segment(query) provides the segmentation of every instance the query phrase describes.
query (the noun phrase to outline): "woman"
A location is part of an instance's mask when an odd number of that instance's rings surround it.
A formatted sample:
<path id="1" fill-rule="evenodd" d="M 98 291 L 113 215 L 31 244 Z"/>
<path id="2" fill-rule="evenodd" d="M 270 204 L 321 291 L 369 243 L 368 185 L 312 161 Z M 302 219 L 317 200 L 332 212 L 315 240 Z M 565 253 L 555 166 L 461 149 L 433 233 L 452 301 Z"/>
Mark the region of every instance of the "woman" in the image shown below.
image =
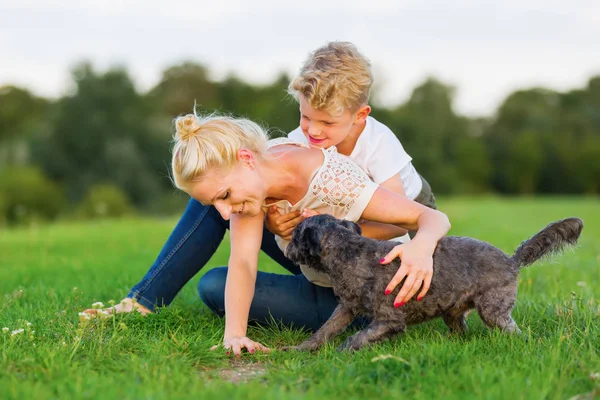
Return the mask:
<path id="1" fill-rule="evenodd" d="M 390 294 L 400 282 L 405 280 L 394 304 L 401 306 L 420 290 L 418 300 L 427 293 L 432 275 L 432 255 L 438 240 L 447 232 L 450 226 L 445 215 L 377 186 L 358 166 L 332 148 L 327 150 L 311 149 L 287 139 L 270 140 L 259 126 L 248 120 L 223 117 L 200 118 L 194 114 L 176 119 L 175 145 L 173 149 L 172 172 L 175 185 L 205 206 L 211 206 L 230 226 L 231 252 L 228 268 L 210 271 L 200 280 L 199 289 L 202 298 L 212 310 L 220 314 L 224 312 L 226 321 L 223 347 L 238 355 L 244 347 L 251 352 L 267 348 L 246 337 L 248 319 L 272 313 L 281 303 L 275 292 L 283 290 L 288 294 L 293 293 L 282 281 L 291 277 L 257 272 L 257 262 L 262 240 L 265 210 L 274 204 L 284 213 L 306 208 L 354 221 L 360 219 L 402 226 L 419 232 L 411 242 L 396 247 L 380 262 L 387 263 L 397 256 L 403 260 L 402 266 L 386 289 L 386 294 Z M 314 293 L 305 295 L 298 293 L 298 307 L 308 313 L 319 306 L 319 293 L 326 292 L 330 299 L 335 299 L 326 279 L 307 268 L 302 268 L 303 276 L 295 279 L 304 279 Z M 279 237 L 277 243 L 283 251 L 288 242 Z M 259 303 L 253 301 L 255 289 L 262 295 Z M 223 293 L 224 283 L 224 299 L 219 299 L 219 293 Z M 125 304 L 124 308 L 131 308 L 133 304 Z"/>

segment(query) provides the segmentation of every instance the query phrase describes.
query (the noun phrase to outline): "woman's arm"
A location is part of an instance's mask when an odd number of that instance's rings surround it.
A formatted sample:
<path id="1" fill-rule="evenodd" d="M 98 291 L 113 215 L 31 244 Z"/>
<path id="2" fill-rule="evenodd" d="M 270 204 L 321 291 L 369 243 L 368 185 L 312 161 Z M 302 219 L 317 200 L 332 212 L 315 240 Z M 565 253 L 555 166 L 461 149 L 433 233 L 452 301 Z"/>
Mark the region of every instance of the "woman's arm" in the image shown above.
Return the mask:
<path id="1" fill-rule="evenodd" d="M 231 252 L 225 290 L 225 329 L 223 343 L 224 347 L 238 356 L 243 348 L 247 348 L 249 352 L 253 353 L 255 349 L 269 351 L 266 347 L 247 338 L 246 333 L 250 307 L 254 295 L 258 258 L 262 237 L 264 215 L 262 213 L 254 217 L 245 217 L 232 214 L 230 224 L 230 232 Z"/>
<path id="2" fill-rule="evenodd" d="M 391 262 L 395 257 L 399 257 L 402 261 L 400 268 L 386 289 L 386 294 L 391 293 L 399 283 L 406 279 L 395 300 L 395 307 L 403 306 L 421 288 L 417 300 L 421 299 L 429 289 L 433 272 L 433 261 L 432 256 L 438 241 L 450 230 L 450 223 L 446 215 L 438 211 L 430 209 L 405 197 L 392 192 L 380 186 L 373 195 L 361 217 L 371 221 L 395 224 L 411 230 L 417 230 L 416 236 L 408 243 L 397 246 L 380 261 L 383 265 Z"/>
<path id="3" fill-rule="evenodd" d="M 366 237 L 383 240 L 388 240 L 405 235 L 409 231 L 396 225 L 370 221 L 360 222 L 359 224 L 362 230 L 362 235 Z M 405 196 L 405 188 L 399 172 L 380 184 L 380 187 L 383 187 L 395 193 Z"/>

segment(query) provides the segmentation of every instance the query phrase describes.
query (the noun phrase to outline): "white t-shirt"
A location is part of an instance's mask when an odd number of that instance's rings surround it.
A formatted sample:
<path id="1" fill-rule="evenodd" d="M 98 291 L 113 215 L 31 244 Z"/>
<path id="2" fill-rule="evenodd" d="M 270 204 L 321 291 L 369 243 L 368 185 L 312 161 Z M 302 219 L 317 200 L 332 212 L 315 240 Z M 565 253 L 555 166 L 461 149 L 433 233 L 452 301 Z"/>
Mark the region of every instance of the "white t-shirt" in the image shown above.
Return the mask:
<path id="1" fill-rule="evenodd" d="M 362 168 L 376 184 L 381 184 L 396 174 L 400 173 L 406 196 L 414 200 L 422 190 L 422 180 L 411 162 L 412 158 L 407 154 L 399 140 L 389 128 L 370 116 L 366 120 L 366 125 L 357 142 L 350 158 Z M 304 135 L 300 127 L 288 134 L 289 139 L 308 145 L 308 141 Z"/>

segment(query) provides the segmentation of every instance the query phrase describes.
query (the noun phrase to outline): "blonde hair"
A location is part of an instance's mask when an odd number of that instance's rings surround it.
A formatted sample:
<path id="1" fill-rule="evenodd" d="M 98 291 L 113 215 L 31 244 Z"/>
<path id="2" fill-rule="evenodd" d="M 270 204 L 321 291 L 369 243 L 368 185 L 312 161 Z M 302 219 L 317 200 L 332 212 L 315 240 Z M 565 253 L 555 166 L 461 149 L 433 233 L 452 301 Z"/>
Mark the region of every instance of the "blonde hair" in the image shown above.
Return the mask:
<path id="1" fill-rule="evenodd" d="M 313 109 L 326 111 L 333 115 L 340 115 L 347 109 L 353 112 L 363 105 L 367 104 L 373 80 L 370 62 L 357 49 L 351 42 L 331 42 L 326 45 L 317 49 L 311 54 L 302 67 L 299 74 L 289 85 L 288 92 L 299 101 L 299 96 L 304 96 L 308 103 Z"/>
<path id="2" fill-rule="evenodd" d="M 247 119 L 213 115 L 203 117 L 192 113 L 175 119 L 175 129 L 172 162 L 172 173 L 175 186 L 185 192 L 190 183 L 202 177 L 208 170 L 219 167 L 232 168 L 236 161 L 238 152 L 242 148 L 250 150 L 261 157 L 265 155 L 268 138 L 267 133 L 257 124 Z"/>

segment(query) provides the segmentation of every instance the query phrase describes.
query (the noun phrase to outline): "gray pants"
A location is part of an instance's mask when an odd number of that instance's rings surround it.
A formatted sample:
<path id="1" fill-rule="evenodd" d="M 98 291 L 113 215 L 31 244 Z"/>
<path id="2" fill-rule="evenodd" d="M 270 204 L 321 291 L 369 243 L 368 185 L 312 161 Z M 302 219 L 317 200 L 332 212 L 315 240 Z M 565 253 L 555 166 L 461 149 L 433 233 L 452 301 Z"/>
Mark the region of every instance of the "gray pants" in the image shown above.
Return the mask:
<path id="1" fill-rule="evenodd" d="M 437 209 L 436 201 L 435 197 L 432 192 L 430 184 L 420 175 L 422 183 L 422 188 L 420 192 L 414 200 L 414 201 L 433 209 Z"/>
<path id="2" fill-rule="evenodd" d="M 430 184 L 420 175 L 422 182 L 422 188 L 420 192 L 414 200 L 414 201 L 432 209 L 436 210 L 437 208 L 435 196 L 433 194 Z M 409 235 L 411 239 L 416 235 L 416 231 L 409 231 Z"/>

